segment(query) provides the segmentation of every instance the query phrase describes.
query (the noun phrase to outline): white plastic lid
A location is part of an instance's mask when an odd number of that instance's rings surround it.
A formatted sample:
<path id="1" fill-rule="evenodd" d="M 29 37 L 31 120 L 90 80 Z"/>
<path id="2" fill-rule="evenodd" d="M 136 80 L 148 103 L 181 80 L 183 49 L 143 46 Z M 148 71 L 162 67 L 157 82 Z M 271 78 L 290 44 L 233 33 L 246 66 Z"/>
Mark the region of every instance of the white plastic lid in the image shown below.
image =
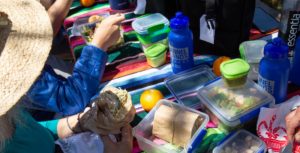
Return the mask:
<path id="1" fill-rule="evenodd" d="M 169 20 L 161 14 L 160 13 L 156 13 L 144 17 L 138 18 L 134 21 L 132 22 L 132 26 L 135 31 L 139 34 L 144 35 L 148 34 L 148 28 L 149 28 L 156 25 L 160 24 L 164 24 L 165 26 L 169 26 Z"/>
<path id="2" fill-rule="evenodd" d="M 274 103 L 274 98 L 268 93 L 255 83 L 251 80 L 247 80 L 246 84 L 240 88 L 228 88 L 224 83 L 222 79 L 219 78 L 205 86 L 198 91 L 198 96 L 203 104 L 212 112 L 213 112 L 215 116 L 225 124 L 229 126 L 233 127 L 246 122 L 257 116 L 259 113 L 260 107 L 264 106 L 267 107 Z"/>
<path id="3" fill-rule="evenodd" d="M 256 136 L 249 132 L 245 130 L 240 130 L 230 136 L 225 138 L 225 140 L 223 140 L 223 142 L 214 148 L 213 153 L 244 153 L 248 152 L 255 153 L 262 153 L 266 151 L 266 147 L 263 141 L 261 140 Z"/>
<path id="4" fill-rule="evenodd" d="M 194 109 L 189 108 L 171 101 L 163 99 L 158 102 L 155 106 L 143 119 L 135 128 L 134 126 L 133 133 L 136 138 L 137 138 L 140 148 L 146 152 L 163 152 L 167 153 L 180 152 L 188 152 L 188 150 L 192 150 L 199 144 L 194 144 L 200 142 L 205 135 L 205 129 L 209 119 L 208 115 L 204 113 L 198 111 Z M 203 118 L 203 121 L 201 125 L 198 129 L 194 134 L 189 142 L 186 147 L 187 148 L 178 147 L 178 149 L 174 150 L 169 149 L 166 145 L 161 145 L 157 144 L 152 141 L 151 142 L 152 132 L 153 122 L 155 113 L 158 109 L 158 108 L 163 105 L 174 108 L 191 112 L 198 114 Z"/>
<path id="5" fill-rule="evenodd" d="M 214 80 L 216 77 L 208 66 L 204 65 L 200 65 L 192 69 L 173 75 L 165 80 L 165 84 L 166 86 L 175 97 L 178 101 L 180 103 L 188 107 L 194 108 L 196 109 L 200 107 L 201 103 L 198 97 L 197 96 L 197 91 L 202 87 L 208 82 Z"/>

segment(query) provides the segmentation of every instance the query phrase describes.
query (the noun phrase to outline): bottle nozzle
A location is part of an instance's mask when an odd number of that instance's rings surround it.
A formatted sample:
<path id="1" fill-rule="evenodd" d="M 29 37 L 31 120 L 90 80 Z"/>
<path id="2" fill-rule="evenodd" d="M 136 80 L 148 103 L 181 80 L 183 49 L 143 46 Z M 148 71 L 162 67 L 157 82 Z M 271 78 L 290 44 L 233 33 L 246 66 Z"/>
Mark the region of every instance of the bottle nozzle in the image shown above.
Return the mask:
<path id="1" fill-rule="evenodd" d="M 280 46 L 284 44 L 284 42 L 281 38 L 277 37 L 278 38 L 273 39 L 272 44 L 274 44 L 276 46 Z"/>
<path id="2" fill-rule="evenodd" d="M 182 12 L 177 12 L 176 14 L 176 18 L 183 18 L 184 16 Z"/>

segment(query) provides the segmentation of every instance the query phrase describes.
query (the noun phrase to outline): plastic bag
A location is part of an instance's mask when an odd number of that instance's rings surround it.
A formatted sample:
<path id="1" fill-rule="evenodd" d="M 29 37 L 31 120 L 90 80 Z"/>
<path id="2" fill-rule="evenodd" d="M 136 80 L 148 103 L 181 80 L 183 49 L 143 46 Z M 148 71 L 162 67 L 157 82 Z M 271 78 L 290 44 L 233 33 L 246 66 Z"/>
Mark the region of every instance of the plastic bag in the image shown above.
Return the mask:
<path id="1" fill-rule="evenodd" d="M 206 41 L 207 42 L 211 44 L 214 44 L 215 34 L 215 28 L 216 24 L 214 19 L 211 19 L 207 20 L 206 18 L 206 14 L 204 14 L 200 19 L 200 40 Z"/>
<path id="2" fill-rule="evenodd" d="M 269 152 L 280 152 L 287 146 L 288 142 L 288 140 L 286 130 L 285 119 L 286 115 L 290 112 L 290 109 L 294 106 L 298 104 L 300 104 L 300 96 L 296 96 L 285 102 L 275 106 L 274 108 L 261 108 L 257 124 L 257 133 L 260 138 L 265 142 Z"/>
<path id="3" fill-rule="evenodd" d="M 55 143 L 59 145 L 64 153 L 103 153 L 104 151 L 104 146 L 100 136 L 98 134 L 87 132 L 83 133 L 82 133 L 74 135 L 64 139 L 60 139 L 55 142 Z"/>

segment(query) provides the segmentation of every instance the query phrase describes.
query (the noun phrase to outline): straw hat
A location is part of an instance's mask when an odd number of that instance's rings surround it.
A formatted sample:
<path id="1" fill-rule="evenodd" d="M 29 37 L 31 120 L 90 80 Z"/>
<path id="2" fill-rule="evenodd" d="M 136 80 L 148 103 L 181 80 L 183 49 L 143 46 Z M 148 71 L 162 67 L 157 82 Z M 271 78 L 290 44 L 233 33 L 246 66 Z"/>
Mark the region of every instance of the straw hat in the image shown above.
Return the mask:
<path id="1" fill-rule="evenodd" d="M 51 7 L 50 6 L 56 1 L 54 0 L 36 0 L 41 2 L 40 3 L 47 9 Z"/>
<path id="2" fill-rule="evenodd" d="M 49 17 L 43 6 L 37 0 L 0 0 L 0 116 L 6 113 L 10 108 L 16 104 L 19 100 L 29 89 L 40 74 L 43 68 L 51 48 L 53 31 L 51 25 Z"/>

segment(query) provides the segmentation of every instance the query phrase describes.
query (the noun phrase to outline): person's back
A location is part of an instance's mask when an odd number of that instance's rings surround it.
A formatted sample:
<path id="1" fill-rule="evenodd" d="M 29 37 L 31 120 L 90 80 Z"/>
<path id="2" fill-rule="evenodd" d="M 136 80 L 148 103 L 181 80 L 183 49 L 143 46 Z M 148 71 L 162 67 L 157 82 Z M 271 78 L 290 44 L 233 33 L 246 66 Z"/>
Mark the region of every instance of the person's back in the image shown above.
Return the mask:
<path id="1" fill-rule="evenodd" d="M 55 149 L 55 145 L 54 143 L 55 137 L 48 130 L 44 128 L 36 122 L 35 121 L 26 111 L 22 111 L 18 114 L 19 118 L 14 124 L 15 128 L 14 133 L 12 138 L 4 142 L 4 149 L 0 152 L 3 153 L 21 153 L 19 152 L 28 153 L 40 153 L 42 149 L 42 153 L 54 153 Z M 14 110 L 16 111 L 12 113 L 17 113 L 18 110 Z"/>

